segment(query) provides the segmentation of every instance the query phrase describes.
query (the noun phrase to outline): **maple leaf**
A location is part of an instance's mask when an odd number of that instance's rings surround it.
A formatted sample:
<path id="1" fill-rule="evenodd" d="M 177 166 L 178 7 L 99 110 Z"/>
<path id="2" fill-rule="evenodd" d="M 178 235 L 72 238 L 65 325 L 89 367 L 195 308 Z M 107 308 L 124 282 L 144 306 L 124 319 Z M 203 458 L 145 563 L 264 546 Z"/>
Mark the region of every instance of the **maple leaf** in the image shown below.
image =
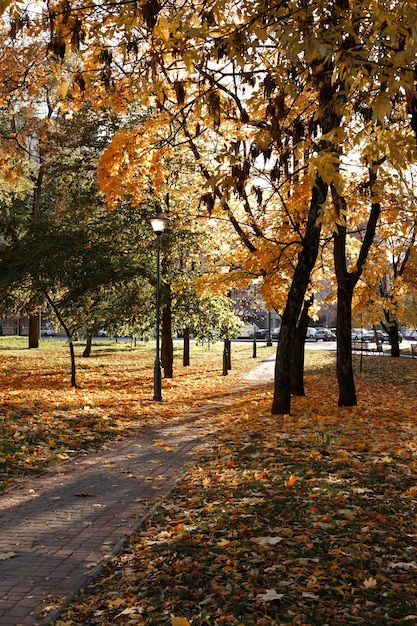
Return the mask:
<path id="1" fill-rule="evenodd" d="M 363 586 L 367 589 L 372 589 L 377 587 L 378 585 L 378 584 L 377 580 L 371 577 L 369 578 L 364 580 L 363 582 Z"/>

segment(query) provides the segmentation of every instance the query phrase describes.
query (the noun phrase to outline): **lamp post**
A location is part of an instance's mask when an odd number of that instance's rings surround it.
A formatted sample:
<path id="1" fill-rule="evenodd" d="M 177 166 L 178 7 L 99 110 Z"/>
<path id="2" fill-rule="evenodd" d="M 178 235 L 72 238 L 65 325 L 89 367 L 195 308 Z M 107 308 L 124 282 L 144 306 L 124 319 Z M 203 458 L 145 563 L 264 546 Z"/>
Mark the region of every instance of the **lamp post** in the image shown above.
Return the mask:
<path id="1" fill-rule="evenodd" d="M 157 271 L 156 290 L 156 355 L 154 369 L 154 392 L 153 401 L 162 401 L 162 378 L 160 354 L 160 237 L 165 228 L 166 220 L 160 213 L 156 217 L 149 219 L 153 230 L 156 235 L 156 267 Z"/>

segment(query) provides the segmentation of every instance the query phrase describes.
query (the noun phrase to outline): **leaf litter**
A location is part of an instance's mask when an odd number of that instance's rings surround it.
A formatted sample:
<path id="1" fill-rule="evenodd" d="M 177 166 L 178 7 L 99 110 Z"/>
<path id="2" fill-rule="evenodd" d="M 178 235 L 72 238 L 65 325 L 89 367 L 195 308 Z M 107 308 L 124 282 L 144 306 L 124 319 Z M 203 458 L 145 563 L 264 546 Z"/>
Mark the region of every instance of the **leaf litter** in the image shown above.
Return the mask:
<path id="1" fill-rule="evenodd" d="M 272 386 L 237 388 L 232 405 L 211 419 L 218 423 L 215 438 L 198 463 L 132 538 L 126 550 L 113 558 L 84 594 L 64 611 L 56 626 L 129 624 L 211 626 L 234 624 L 238 626 L 356 624 L 389 626 L 417 622 L 417 394 L 414 389 L 415 361 L 367 358 L 365 371 L 357 373 L 358 407 L 338 408 L 333 356 L 307 354 L 306 398 L 293 398 L 292 416 L 270 416 Z"/>
<path id="2" fill-rule="evenodd" d="M 80 600 L 67 608 L 57 624 L 191 624 L 228 624 L 264 626 L 268 624 L 402 624 L 416 621 L 417 402 L 414 361 L 368 358 L 363 372 L 357 373 L 359 407 L 338 409 L 333 356 L 313 353 L 307 354 L 306 398 L 294 398 L 292 416 L 271 417 L 272 387 L 244 388 L 237 378 L 255 363 L 248 358 L 237 358 L 234 373 L 220 378 L 216 352 L 208 352 L 190 368 L 177 368 L 177 378 L 163 382 L 167 398 L 163 405 L 152 403 L 152 356 L 135 351 L 101 353 L 83 365 L 77 390 L 66 387 L 67 357 L 56 353 L 52 357 L 25 352 L 3 354 L 0 375 L 3 402 L 1 412 L 0 470 L 4 487 L 108 441 L 137 432 L 144 424 L 175 423 L 192 411 L 215 436 L 198 464 L 133 538 L 127 550 L 113 560 Z M 219 394 L 228 399 L 227 407 L 219 413 L 213 401 Z M 5 553 L 2 558 L 13 558 L 13 553 Z"/>

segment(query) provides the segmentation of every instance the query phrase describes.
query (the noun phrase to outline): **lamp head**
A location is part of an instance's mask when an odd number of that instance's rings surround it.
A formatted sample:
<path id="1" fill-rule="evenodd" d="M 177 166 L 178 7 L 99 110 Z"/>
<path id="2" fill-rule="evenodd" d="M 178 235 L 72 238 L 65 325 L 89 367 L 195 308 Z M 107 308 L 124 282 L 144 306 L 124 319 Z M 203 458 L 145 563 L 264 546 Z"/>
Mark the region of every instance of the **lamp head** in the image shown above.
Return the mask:
<path id="1" fill-rule="evenodd" d="M 159 235 L 164 231 L 166 223 L 167 223 L 167 218 L 165 217 L 160 213 L 158 213 L 158 215 L 154 217 L 149 220 L 153 230 L 155 234 Z"/>

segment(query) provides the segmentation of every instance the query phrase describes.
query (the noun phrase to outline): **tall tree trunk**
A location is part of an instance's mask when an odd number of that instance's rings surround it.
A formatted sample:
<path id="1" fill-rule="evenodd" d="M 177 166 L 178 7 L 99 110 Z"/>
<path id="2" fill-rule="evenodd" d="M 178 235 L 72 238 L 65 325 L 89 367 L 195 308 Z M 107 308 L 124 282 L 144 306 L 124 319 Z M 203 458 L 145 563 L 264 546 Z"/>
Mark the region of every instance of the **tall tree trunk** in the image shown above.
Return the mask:
<path id="1" fill-rule="evenodd" d="M 40 160 L 40 165 L 35 182 L 33 194 L 32 215 L 32 219 L 35 220 L 40 216 L 40 206 L 42 186 L 45 171 L 45 167 L 42 161 L 42 154 Z M 28 345 L 29 349 L 39 347 L 39 338 L 40 316 L 40 312 L 30 314 L 29 319 L 29 336 Z"/>
<path id="2" fill-rule="evenodd" d="M 305 396 L 304 381 L 304 369 L 305 343 L 306 335 L 309 319 L 309 309 L 313 302 L 313 296 L 305 301 L 303 307 L 299 322 L 295 332 L 291 369 L 291 394 L 295 396 Z"/>
<path id="3" fill-rule="evenodd" d="M 164 306 L 162 312 L 161 352 L 161 361 L 164 372 L 164 378 L 173 378 L 173 350 L 172 327 L 171 295 L 170 286 L 166 286 L 165 290 Z"/>
<path id="4" fill-rule="evenodd" d="M 302 247 L 298 259 L 284 312 L 282 316 L 280 338 L 278 343 L 275 370 L 275 381 L 273 402 L 271 410 L 272 414 L 289 414 L 291 402 L 291 368 L 296 328 L 303 304 L 311 273 L 314 267 L 317 258 L 321 226 L 317 222 L 319 211 L 327 196 L 328 185 L 318 178 L 316 185 L 312 191 L 312 196 L 310 204 L 308 221 Z"/>
<path id="5" fill-rule="evenodd" d="M 35 314 L 31 314 L 29 318 L 29 330 L 28 345 L 29 349 L 34 348 L 39 348 L 40 317 L 39 313 Z"/>
<path id="6" fill-rule="evenodd" d="M 357 401 L 353 370 L 351 342 L 352 308 L 353 289 L 355 282 L 347 271 L 346 256 L 346 226 L 339 226 L 334 235 L 334 261 L 337 280 L 337 312 L 336 323 L 337 345 L 337 362 L 336 367 L 339 390 L 338 406 L 355 406 Z M 336 192 L 332 189 L 335 206 L 339 212 L 345 207 L 343 199 L 337 196 Z"/>
<path id="7" fill-rule="evenodd" d="M 89 357 L 91 353 L 92 345 L 92 340 L 93 338 L 91 333 L 88 333 L 86 339 L 86 345 L 82 356 L 85 357 Z"/>
<path id="8" fill-rule="evenodd" d="M 352 363 L 351 332 L 352 301 L 354 289 L 362 273 L 371 246 L 375 236 L 376 226 L 380 213 L 380 203 L 372 201 L 364 238 L 359 253 L 355 271 L 348 273 L 346 257 L 346 226 L 339 225 L 334 235 L 334 255 L 335 271 L 338 285 L 337 298 L 337 375 L 339 387 L 339 393 L 338 406 L 355 406 L 357 401 Z M 334 205 L 339 215 L 347 214 L 347 204 L 345 198 L 339 194 L 332 184 L 331 190 Z M 370 170 L 370 184 L 371 196 L 373 199 L 373 189 L 376 179 L 376 172 L 371 165 Z"/>
<path id="9" fill-rule="evenodd" d="M 188 327 L 184 329 L 183 346 L 183 366 L 187 368 L 190 364 L 190 330 Z"/>

